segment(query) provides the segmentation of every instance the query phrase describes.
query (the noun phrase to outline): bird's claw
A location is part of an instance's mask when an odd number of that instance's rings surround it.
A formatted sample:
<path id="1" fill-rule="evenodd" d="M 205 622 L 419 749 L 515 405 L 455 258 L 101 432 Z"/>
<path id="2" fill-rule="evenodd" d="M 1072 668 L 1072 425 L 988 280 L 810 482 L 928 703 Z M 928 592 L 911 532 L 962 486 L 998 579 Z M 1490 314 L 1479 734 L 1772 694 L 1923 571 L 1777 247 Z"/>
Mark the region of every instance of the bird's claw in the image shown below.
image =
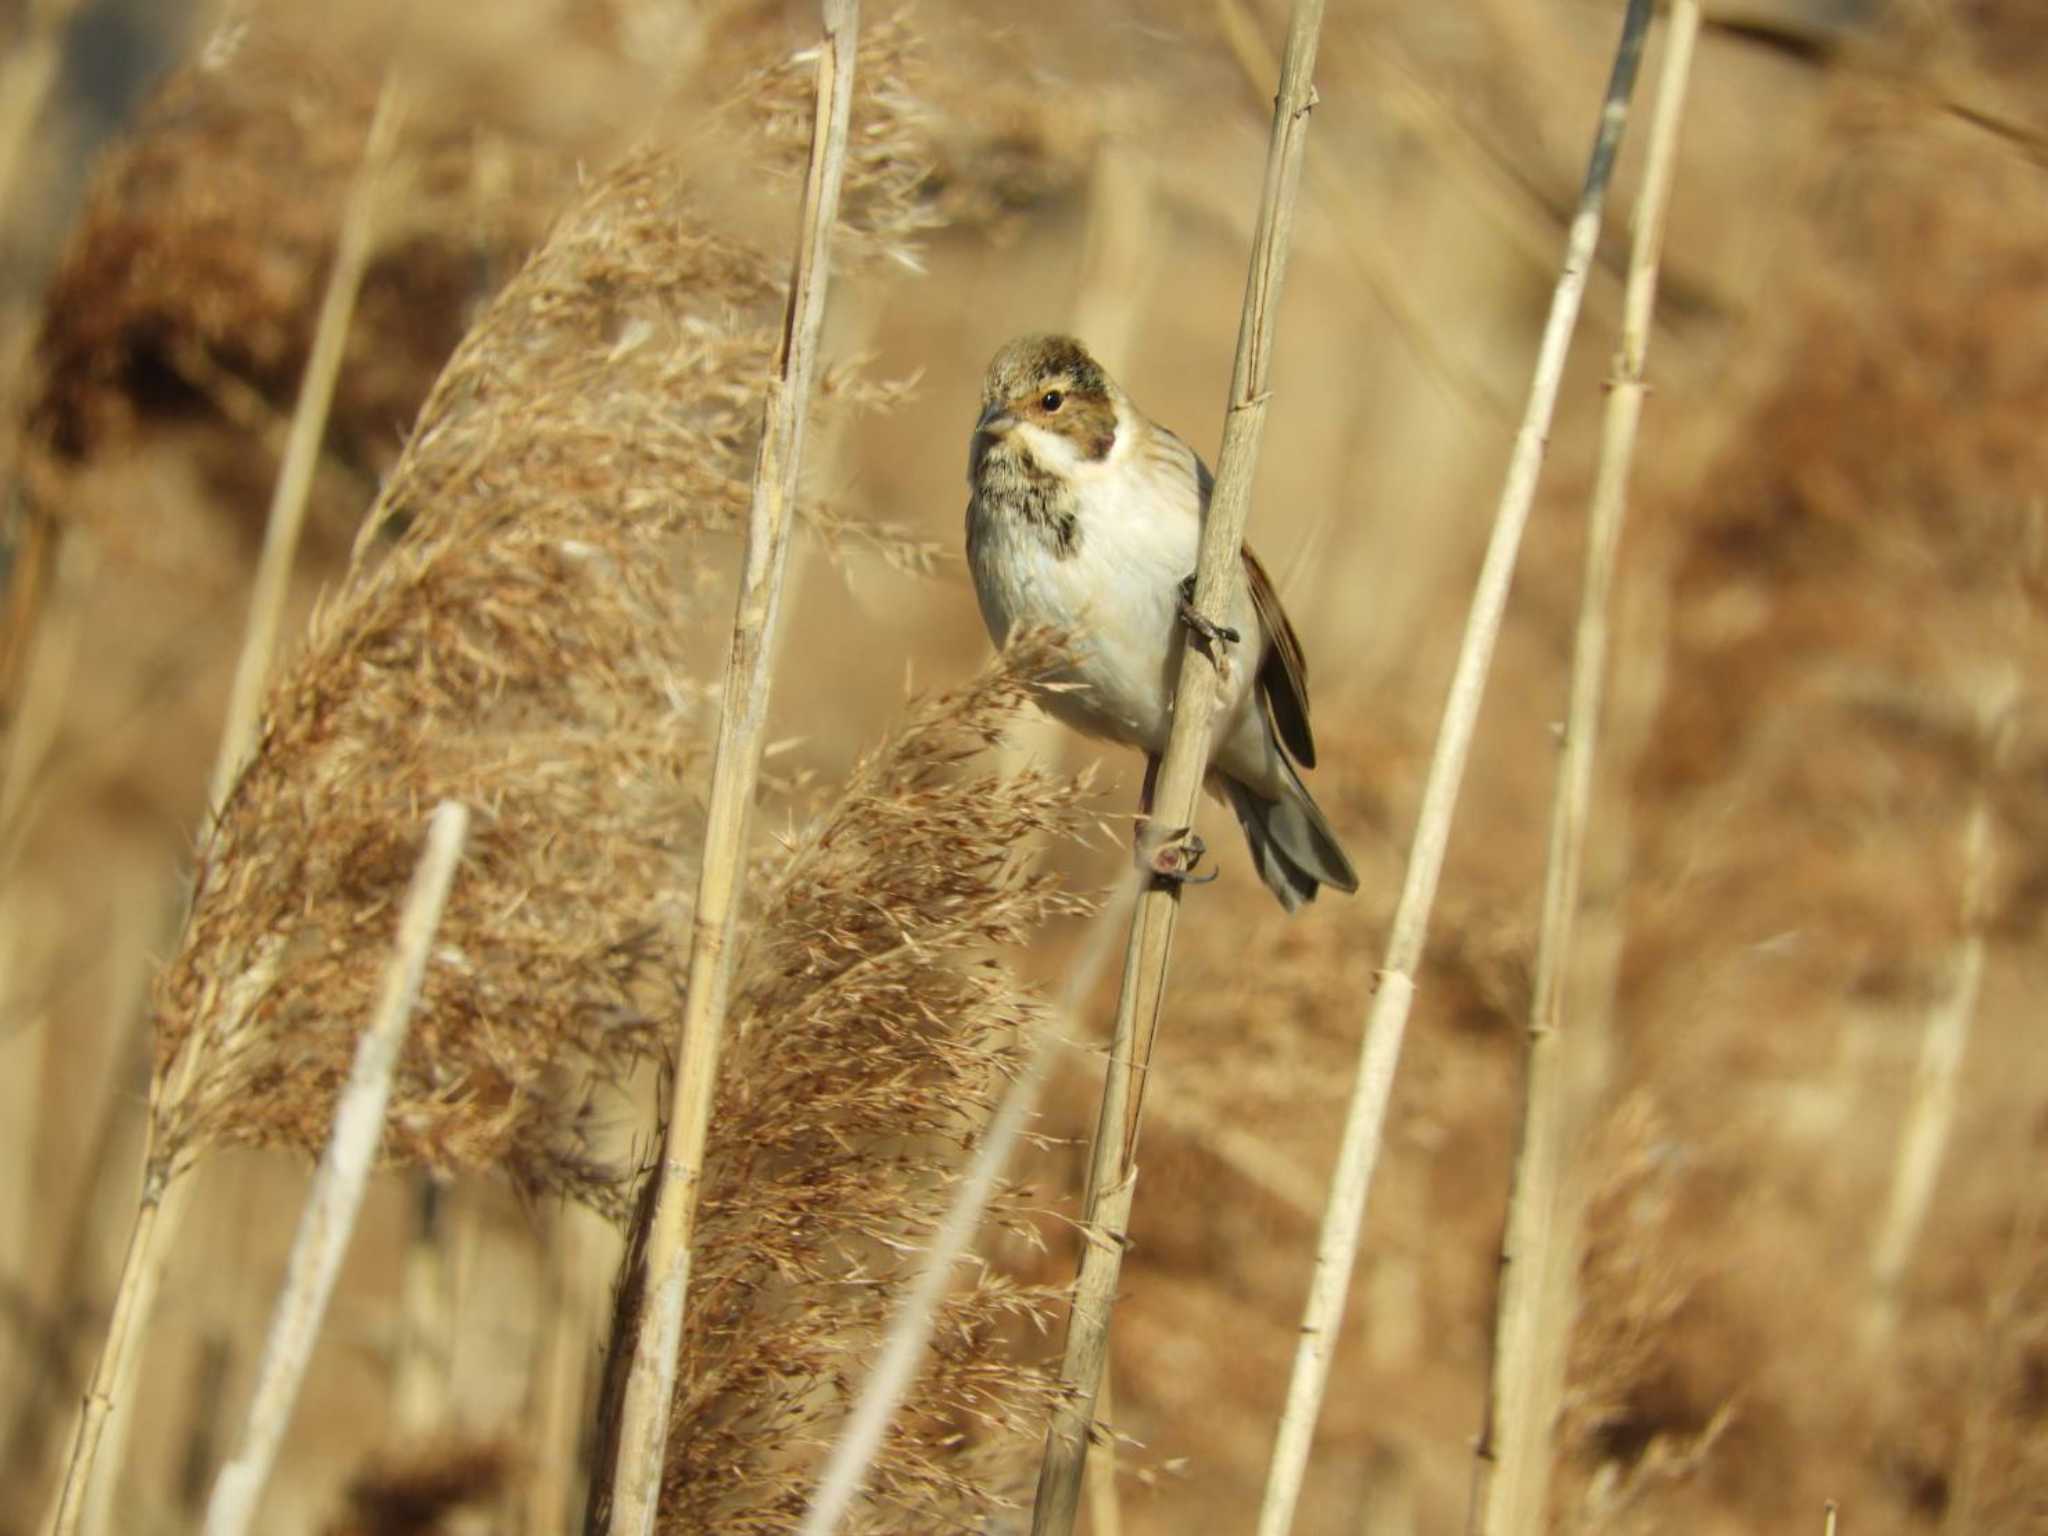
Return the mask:
<path id="1" fill-rule="evenodd" d="M 1181 582 L 1178 609 L 1179 621 L 1209 644 L 1213 651 L 1223 645 L 1236 645 L 1242 640 L 1238 630 L 1232 627 L 1218 624 L 1199 611 L 1193 601 L 1196 578 L 1191 574 Z"/>
<path id="2" fill-rule="evenodd" d="M 1220 872 L 1213 869 L 1199 876 L 1194 871 L 1207 851 L 1205 841 L 1190 827 L 1183 827 L 1152 842 L 1141 832 L 1137 846 L 1137 865 L 1156 881 L 1177 884 L 1206 884 L 1215 880 Z"/>

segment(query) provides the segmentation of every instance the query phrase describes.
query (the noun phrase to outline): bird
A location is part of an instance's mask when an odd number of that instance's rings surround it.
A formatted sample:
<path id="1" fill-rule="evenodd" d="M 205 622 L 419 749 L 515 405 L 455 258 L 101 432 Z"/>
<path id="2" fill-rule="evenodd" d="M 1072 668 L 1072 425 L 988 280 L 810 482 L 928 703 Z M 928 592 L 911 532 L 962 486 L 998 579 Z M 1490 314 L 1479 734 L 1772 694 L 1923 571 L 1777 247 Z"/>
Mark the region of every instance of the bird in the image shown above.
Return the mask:
<path id="1" fill-rule="evenodd" d="M 1072 657 L 1040 686 L 1039 701 L 1054 717 L 1085 734 L 1137 747 L 1147 755 L 1139 818 L 1148 819 L 1170 724 L 1186 626 L 1216 655 L 1234 651 L 1221 673 L 1204 784 L 1231 805 L 1246 837 L 1254 869 L 1288 912 L 1295 912 L 1324 886 L 1355 893 L 1358 876 L 1299 774 L 1316 763 L 1302 650 L 1271 581 L 1249 547 L 1242 548 L 1243 580 L 1222 623 L 1194 611 L 1193 575 L 1214 484 L 1206 464 L 1180 437 L 1146 417 L 1077 338 L 1028 334 L 1005 343 L 989 364 L 970 444 L 965 544 L 978 602 L 992 640 L 1001 648 L 1014 627 L 1049 627 L 1065 633 Z M 1193 879 L 1204 847 L 1190 828 L 1160 841 L 1139 837 L 1139 864 L 1161 879 Z"/>

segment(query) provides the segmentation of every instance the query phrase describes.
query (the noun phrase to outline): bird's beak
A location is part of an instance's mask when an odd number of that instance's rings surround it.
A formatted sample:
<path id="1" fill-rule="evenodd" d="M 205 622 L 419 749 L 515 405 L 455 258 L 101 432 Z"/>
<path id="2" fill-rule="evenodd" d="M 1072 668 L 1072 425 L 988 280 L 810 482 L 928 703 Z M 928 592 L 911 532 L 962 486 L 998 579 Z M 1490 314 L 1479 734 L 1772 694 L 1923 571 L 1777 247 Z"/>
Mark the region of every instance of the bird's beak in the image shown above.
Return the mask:
<path id="1" fill-rule="evenodd" d="M 1018 424 L 1018 419 L 1003 405 L 992 403 L 985 407 L 976 424 L 975 435 L 993 438 L 1004 436 Z"/>

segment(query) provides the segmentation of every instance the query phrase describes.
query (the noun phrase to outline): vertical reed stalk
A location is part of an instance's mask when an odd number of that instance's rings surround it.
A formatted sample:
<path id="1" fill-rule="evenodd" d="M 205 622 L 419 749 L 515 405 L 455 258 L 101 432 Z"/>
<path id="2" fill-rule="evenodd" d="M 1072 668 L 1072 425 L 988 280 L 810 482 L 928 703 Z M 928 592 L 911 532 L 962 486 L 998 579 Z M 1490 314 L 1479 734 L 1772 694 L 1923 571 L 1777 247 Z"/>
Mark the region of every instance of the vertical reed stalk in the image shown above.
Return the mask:
<path id="1" fill-rule="evenodd" d="M 1900 1286 L 1919 1245 L 1957 1109 L 1962 1066 L 1973 1026 L 1985 963 L 1995 855 L 1992 781 L 2001 763 L 2019 693 L 2018 678 L 2008 675 L 1981 702 L 1979 781 L 1964 827 L 1964 881 L 1961 941 L 1957 947 L 1950 983 L 1928 1014 L 1885 1212 L 1872 1248 L 1869 1300 L 1863 1316 L 1864 1345 L 1874 1351 L 1887 1348 L 1897 1327 Z"/>
<path id="2" fill-rule="evenodd" d="M 361 165 L 353 183 L 273 497 L 252 592 L 250 612 L 208 793 L 207 812 L 214 815 L 254 746 L 257 708 L 274 651 L 288 581 L 355 302 L 374 242 L 375 202 L 399 123 L 397 90 L 387 79 L 372 121 Z M 110 1417 L 130 1397 L 151 1310 L 186 1202 L 185 1183 L 154 1144 L 145 1155 L 144 1186 L 126 1254 L 108 1333 L 76 1423 L 64 1477 L 43 1528 L 51 1536 L 73 1536 L 100 1523 L 86 1518 Z M 198 1053 L 187 1051 L 182 1065 L 189 1073 Z"/>
<path id="3" fill-rule="evenodd" d="M 36 792 L 61 727 L 84 634 L 88 597 L 97 576 L 101 556 L 95 539 L 84 529 L 71 527 L 58 536 L 49 563 L 51 591 L 42 603 L 33 635 L 27 639 L 19 699 L 12 700 L 4 752 L 0 754 L 0 877 L 11 878 L 31 822 Z M 18 567 L 8 601 L 19 601 L 21 571 Z"/>
<path id="4" fill-rule="evenodd" d="M 1002 1172 L 1031 1119 L 1053 1063 L 1056 1034 L 1048 1022 L 1040 1024 L 1027 1061 L 980 1140 L 976 1154 L 925 1257 L 915 1286 L 903 1303 L 875 1367 L 867 1373 L 853 1411 L 829 1459 L 798 1536 L 830 1536 L 851 1507 L 882 1444 L 887 1427 L 906 1396 L 937 1319 L 953 1269 L 976 1232 Z M 1136 893 L 1135 881 L 1126 881 L 1092 921 L 1089 941 L 1070 973 L 1058 1012 L 1061 1019 L 1075 1018 L 1108 961 L 1116 932 Z"/>
<path id="5" fill-rule="evenodd" d="M 143 1321 L 151 1314 L 164 1269 L 163 1256 L 183 1217 L 190 1187 L 186 1180 L 167 1180 L 159 1169 L 147 1172 L 122 1265 L 121 1279 L 94 1375 L 86 1390 L 74 1427 L 64 1478 L 43 1529 L 50 1536 L 75 1536 L 82 1528 L 100 1454 L 113 1408 L 131 1394 L 144 1336 Z"/>
<path id="6" fill-rule="evenodd" d="M 81 0 L 31 0 L 22 19 L 23 35 L 0 61 L 0 208 L 9 211 L 25 157 L 62 64 L 65 33 Z"/>
<path id="7" fill-rule="evenodd" d="M 187 1051 L 177 1077 L 167 1085 L 160 1073 L 151 1083 L 151 1129 L 145 1145 L 143 1179 L 135 1221 L 122 1262 L 110 1324 L 73 1429 L 64 1477 L 43 1528 L 47 1536 L 96 1536 L 105 1529 L 111 1502 L 109 1479 L 117 1476 L 149 1324 L 175 1237 L 182 1228 L 192 1195 L 188 1168 L 158 1143 L 157 1129 L 162 1101 L 187 1091 L 197 1053 Z M 283 952 L 275 945 L 229 987 L 219 989 L 209 1005 L 235 1020 L 245 1019 L 255 1003 L 275 981 Z M 100 1471 L 101 1461 L 111 1449 L 110 1467 Z"/>
<path id="8" fill-rule="evenodd" d="M 575 1527 L 575 1511 L 580 1509 L 579 1435 L 589 1391 L 589 1378 L 603 1300 L 602 1286 L 596 1281 L 592 1260 L 617 1241 L 614 1229 L 581 1206 L 562 1201 L 538 1229 L 543 1273 L 542 1314 L 531 1379 L 526 1462 L 529 1471 L 522 1484 L 519 1536 L 556 1536 Z"/>
<path id="9" fill-rule="evenodd" d="M 1940 1536 L 1962 1536 L 1988 1527 L 1979 1505 L 1992 1438 L 2004 1400 L 2003 1391 L 2015 1362 L 2029 1358 L 2015 1331 L 2030 1322 L 2029 1283 L 2035 1272 L 2039 1243 L 2048 1209 L 2048 1186 L 2038 1179 L 2027 1179 L 2023 1189 L 1980 1337 L 1977 1365 L 1969 1388 L 1948 1500 L 1939 1525 Z M 2032 1156 L 2033 1128 L 2022 1119 L 2015 1129 L 2012 1166 L 2024 1167 Z M 2037 1074 L 2040 1047 L 2034 1046 Z"/>
<path id="10" fill-rule="evenodd" d="M 1605 198 L 1626 120 L 1652 7 L 1651 0 L 1630 0 L 1578 208 L 1568 234 L 1565 259 L 1540 347 L 1528 405 L 1512 454 L 1435 746 L 1404 882 L 1394 915 L 1377 995 L 1367 1017 L 1359 1071 L 1322 1227 L 1286 1406 L 1280 1422 L 1257 1530 L 1260 1536 L 1284 1536 L 1292 1524 L 1357 1254 L 1365 1207 L 1384 1131 L 1385 1117 L 1453 815 L 1521 541 L 1533 500 L 1565 363 L 1594 254 Z"/>
<path id="11" fill-rule="evenodd" d="M 117 886 L 115 908 L 107 924 L 109 1015 L 100 1036 L 109 1064 L 106 1085 L 91 1113 L 74 1200 L 53 1243 L 57 1255 L 44 1294 L 50 1299 L 53 1334 L 41 1342 L 48 1364 L 17 1384 L 0 1448 L 0 1474 L 14 1487 L 31 1483 L 44 1463 L 47 1440 L 66 1429 L 65 1404 L 75 1403 L 73 1375 L 78 1338 L 89 1322 L 82 1314 L 108 1256 L 107 1235 L 129 1204 L 128 1174 L 139 1151 L 131 1087 L 146 1055 L 146 1031 L 137 1027 L 138 1001 L 144 994 L 151 953 L 161 939 L 155 904 L 139 896 L 137 882 Z"/>
<path id="12" fill-rule="evenodd" d="M 410 1220 L 401 1266 L 398 1327 L 391 1377 L 391 1427 L 401 1440 L 410 1441 L 444 1428 L 448 1420 L 453 1374 L 454 1334 L 458 1292 L 445 1190 L 434 1174 L 422 1168 L 409 1174 Z"/>
<path id="13" fill-rule="evenodd" d="M 1106 1434 L 1099 1450 L 1090 1460 L 1086 1469 L 1085 1488 L 1088 1507 L 1090 1536 L 1122 1536 L 1121 1511 L 1116 1485 L 1117 1455 L 1114 1437 Z M 1100 1421 L 1107 1424 L 1114 1422 L 1114 1374 L 1106 1360 L 1097 1398 Z"/>
<path id="14" fill-rule="evenodd" d="M 254 750 L 259 707 L 275 651 L 290 579 L 358 295 L 374 248 L 378 201 L 403 112 L 395 67 L 382 86 L 359 167 L 351 186 L 267 518 L 265 536 L 253 582 L 248 616 L 207 798 L 208 811 L 217 813 L 234 781 Z"/>
<path id="15" fill-rule="evenodd" d="M 1487 1419 L 1478 1444 L 1468 1529 L 1476 1535 L 1543 1530 L 1553 1458 L 1553 1436 L 1571 1327 L 1578 1247 L 1578 1213 L 1561 1176 L 1571 1121 L 1565 1053 L 1566 993 L 1592 807 L 1596 756 L 1608 668 L 1609 614 L 1633 457 L 1646 390 L 1644 382 L 1666 213 L 1691 65 L 1701 20 L 1698 0 L 1674 0 L 1647 148 L 1645 176 L 1635 215 L 1620 348 L 1606 403 L 1598 472 L 1591 507 L 1562 756 L 1553 798 L 1530 1025 L 1521 1137 L 1505 1232 Z"/>
<path id="16" fill-rule="evenodd" d="M 1307 165 L 1314 197 L 1338 227 L 1345 248 L 1378 305 L 1424 371 L 1461 408 L 1506 422 L 1511 416 L 1510 406 L 1479 370 L 1455 357 L 1438 343 L 1435 322 L 1411 295 L 1412 281 L 1402 273 L 1396 247 L 1384 238 L 1383 219 L 1370 207 L 1352 168 L 1320 157 Z M 1275 62 L 1244 0 L 1216 0 L 1217 20 L 1248 84 L 1256 91 L 1275 73 Z M 1439 156 L 1447 152 L 1440 142 L 1431 141 Z"/>
<path id="17" fill-rule="evenodd" d="M 1061 1369 L 1062 1399 L 1049 1429 L 1034 1511 L 1033 1536 L 1068 1536 L 1076 1518 L 1132 1200 L 1143 1085 L 1157 1029 L 1181 896 L 1177 883 L 1153 882 L 1141 895 L 1131 931 L 1083 1214 L 1084 1248 Z M 1322 0 L 1294 0 L 1275 108 L 1218 470 L 1196 576 L 1195 606 L 1205 613 L 1229 612 L 1242 576 L 1240 551 L 1269 397 L 1270 357 L 1300 181 L 1310 111 L 1314 104 L 1313 72 L 1323 10 Z M 1227 655 L 1210 665 L 1182 665 L 1176 692 L 1172 728 L 1158 779 L 1154 813 L 1140 835 L 1140 858 L 1156 849 L 1162 831 L 1190 824 L 1209 755 L 1217 667 L 1232 665 Z"/>
<path id="18" fill-rule="evenodd" d="M 382 1135 L 392 1082 L 424 977 L 429 954 L 461 855 L 470 813 L 460 802 L 442 801 L 431 818 L 425 846 L 404 905 L 377 1013 L 358 1042 L 350 1077 L 336 1105 L 332 1131 L 305 1205 L 258 1374 L 240 1449 L 222 1469 L 214 1485 L 204 1527 L 207 1536 L 245 1536 L 254 1526 L 257 1508 L 298 1397 L 353 1228 Z"/>
<path id="19" fill-rule="evenodd" d="M 19 1171 L 0 1192 L 0 1277 L 23 1297 L 37 1293 L 33 1272 L 33 1180 L 25 1173 L 36 1164 L 46 1102 L 44 1072 L 51 1032 L 27 1010 L 40 982 L 39 940 L 29 938 L 35 907 L 15 886 L 16 864 L 34 818 L 33 798 L 65 710 L 83 631 L 86 596 L 97 560 L 94 541 L 80 529 L 57 542 L 50 565 L 53 591 L 29 622 L 19 699 L 9 718 L 4 751 L 0 751 L 0 1006 L 10 1018 L 0 1042 L 0 1166 Z M 34 1384 L 43 1373 L 18 1330 L 0 1332 L 0 1392 L 20 1391 L 19 1401 L 39 1395 Z M 24 602 L 29 588 L 26 559 L 10 580 L 8 603 Z"/>
<path id="20" fill-rule="evenodd" d="M 712 777 L 703 859 L 693 919 L 678 1062 L 644 1256 L 645 1288 L 618 1430 L 608 1529 L 618 1536 L 650 1536 L 656 1518 L 685 1314 L 698 1193 L 733 964 L 733 940 L 749 813 L 759 772 L 772 671 L 771 656 L 829 275 L 830 246 L 847 152 L 859 19 L 858 0 L 825 0 L 812 140 L 798 244 L 777 368 L 768 385 Z"/>

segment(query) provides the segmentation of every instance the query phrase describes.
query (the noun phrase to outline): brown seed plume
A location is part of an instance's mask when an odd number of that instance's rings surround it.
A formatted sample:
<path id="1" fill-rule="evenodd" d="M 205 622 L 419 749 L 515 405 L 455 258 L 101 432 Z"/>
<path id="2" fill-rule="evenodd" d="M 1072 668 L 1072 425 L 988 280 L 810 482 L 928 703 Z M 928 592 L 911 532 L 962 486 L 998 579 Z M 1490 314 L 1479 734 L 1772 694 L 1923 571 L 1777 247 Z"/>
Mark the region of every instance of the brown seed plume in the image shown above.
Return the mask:
<path id="1" fill-rule="evenodd" d="M 680 932 L 700 811 L 698 743 L 711 715 L 692 665 L 694 586 L 676 570 L 703 569 L 711 548 L 691 540 L 730 529 L 744 503 L 761 387 L 774 349 L 782 303 L 774 245 L 730 232 L 733 158 L 743 153 L 771 185 L 802 155 L 781 117 L 786 61 L 742 73 L 705 135 L 658 138 L 599 177 L 471 330 L 442 374 L 362 534 L 345 587 L 317 614 L 308 645 L 271 694 L 259 748 L 202 846 L 188 931 L 158 987 L 158 1165 L 213 1144 L 317 1146 L 390 934 L 394 899 L 416 857 L 422 807 L 453 796 L 477 812 L 463 890 L 447 914 L 393 1108 L 386 1155 L 445 1168 L 505 1170 L 519 1185 L 609 1202 L 613 1176 L 590 1155 L 591 1097 L 647 1055 L 678 968 L 664 935 Z M 860 243 L 888 250 L 918 225 L 899 30 L 883 35 L 862 120 Z M 839 399 L 867 396 L 842 377 Z"/>
<path id="2" fill-rule="evenodd" d="M 662 1503 L 662 1531 L 763 1533 L 793 1531 L 861 1375 L 916 1267 L 916 1247 L 943 1214 L 949 1187 L 1020 1053 L 1020 1031 L 1038 1026 L 1036 1005 L 992 952 L 1021 945 L 1046 921 L 1084 908 L 1027 862 L 1036 841 L 1077 831 L 1086 782 L 1029 769 L 1006 775 L 978 761 L 1029 700 L 1029 682 L 1058 652 L 1035 634 L 962 690 L 918 704 L 894 738 L 860 765 L 838 800 L 779 862 L 741 960 L 704 1175 L 698 1238 Z M 1049 1298 L 985 1272 L 966 1278 L 948 1304 L 935 1348 L 874 1470 L 854 1529 L 967 1529 L 1017 1488 L 1016 1461 L 1042 1428 L 1047 1381 L 1013 1360 L 1004 1345 L 1019 1322 L 1040 1322 Z M 1014 1198 L 994 1218 L 1020 1222 Z"/>

